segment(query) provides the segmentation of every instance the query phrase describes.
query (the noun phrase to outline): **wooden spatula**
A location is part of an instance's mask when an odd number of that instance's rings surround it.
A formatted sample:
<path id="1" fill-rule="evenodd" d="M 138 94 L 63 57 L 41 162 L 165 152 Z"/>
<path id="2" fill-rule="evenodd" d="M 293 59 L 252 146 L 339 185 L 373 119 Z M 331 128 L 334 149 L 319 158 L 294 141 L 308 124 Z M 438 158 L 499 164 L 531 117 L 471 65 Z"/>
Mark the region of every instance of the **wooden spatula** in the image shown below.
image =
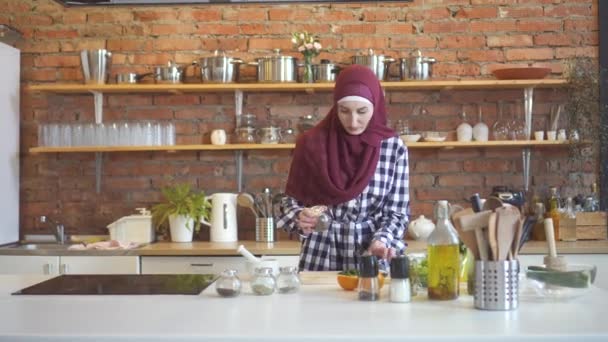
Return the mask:
<path id="1" fill-rule="evenodd" d="M 491 251 L 491 255 L 490 260 L 496 261 L 498 260 L 498 256 L 497 233 L 497 213 L 492 213 L 489 218 L 488 223 L 488 241 L 489 247 Z"/>
<path id="2" fill-rule="evenodd" d="M 451 219 L 453 224 L 457 231 L 460 238 L 466 246 L 470 249 L 476 260 L 480 259 L 479 251 L 476 240 L 474 231 L 464 231 L 461 226 L 459 218 L 463 216 L 470 215 L 474 213 L 471 208 L 467 208 L 456 212 L 452 214 Z"/>
<path id="3" fill-rule="evenodd" d="M 496 240 L 498 247 L 498 260 L 507 260 L 508 254 L 512 249 L 512 245 L 519 225 L 519 219 L 520 215 L 518 209 L 514 207 L 511 208 L 507 207 L 502 207 L 495 210 L 497 223 L 496 226 Z"/>

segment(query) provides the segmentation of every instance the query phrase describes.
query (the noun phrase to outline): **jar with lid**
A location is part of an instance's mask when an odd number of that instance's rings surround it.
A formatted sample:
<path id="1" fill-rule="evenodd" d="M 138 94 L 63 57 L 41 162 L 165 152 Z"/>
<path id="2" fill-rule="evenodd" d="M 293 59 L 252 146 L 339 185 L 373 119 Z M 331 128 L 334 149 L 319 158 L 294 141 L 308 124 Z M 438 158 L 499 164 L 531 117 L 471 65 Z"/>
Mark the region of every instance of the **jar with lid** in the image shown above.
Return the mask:
<path id="1" fill-rule="evenodd" d="M 280 274 L 278 275 L 277 282 L 278 292 L 283 294 L 287 294 L 296 293 L 299 289 L 301 285 L 301 282 L 297 273 L 297 268 L 292 266 L 280 267 Z"/>
<path id="2" fill-rule="evenodd" d="M 256 135 L 257 117 L 252 114 L 245 114 L 240 116 L 237 123 L 238 125 L 235 131 L 235 139 L 237 143 L 247 144 L 256 142 Z"/>
<path id="3" fill-rule="evenodd" d="M 281 139 L 281 137 L 280 128 L 276 126 L 269 126 L 267 127 L 263 127 L 258 130 L 258 132 L 259 142 L 263 144 L 278 144 Z"/>
<path id="4" fill-rule="evenodd" d="M 400 256 L 392 259 L 390 265 L 390 274 L 391 278 L 389 292 L 389 297 L 391 302 L 399 302 L 401 303 L 410 302 L 411 298 L 411 292 L 409 276 L 409 259 L 405 256 Z"/>
<path id="5" fill-rule="evenodd" d="M 254 294 L 259 295 L 270 295 L 275 292 L 276 284 L 276 280 L 272 272 L 273 272 L 272 268 L 267 267 L 255 268 L 254 275 L 251 281 L 251 287 Z"/>
<path id="6" fill-rule="evenodd" d="M 242 285 L 236 270 L 231 269 L 227 269 L 222 272 L 220 276 L 216 282 L 216 290 L 219 295 L 223 297 L 235 297 L 240 294 Z"/>

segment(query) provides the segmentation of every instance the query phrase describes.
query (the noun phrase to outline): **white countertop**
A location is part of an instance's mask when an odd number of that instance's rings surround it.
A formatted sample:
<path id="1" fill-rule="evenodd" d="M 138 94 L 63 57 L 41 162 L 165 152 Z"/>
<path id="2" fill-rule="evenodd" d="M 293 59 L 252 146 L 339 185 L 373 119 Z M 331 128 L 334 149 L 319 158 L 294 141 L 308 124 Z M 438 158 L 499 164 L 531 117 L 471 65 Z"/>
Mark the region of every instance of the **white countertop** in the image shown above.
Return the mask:
<path id="1" fill-rule="evenodd" d="M 493 312 L 474 309 L 472 297 L 465 295 L 455 301 L 436 302 L 417 297 L 409 304 L 388 303 L 386 294 L 379 302 L 363 302 L 356 299 L 356 292 L 345 292 L 335 285 L 306 285 L 296 294 L 287 295 L 279 294 L 262 297 L 252 295 L 248 283 L 244 284 L 244 292 L 238 298 L 220 298 L 213 285 L 198 296 L 10 296 L 11 292 L 49 278 L 48 276 L 0 276 L 0 341 L 81 341 L 85 340 L 106 341 L 128 341 L 259 340 L 317 340 L 340 339 L 373 341 L 386 340 L 440 340 L 446 338 L 457 341 L 486 340 L 490 338 L 507 341 L 550 341 L 567 340 L 608 341 L 608 326 L 605 322 L 608 294 L 606 289 L 594 288 L 583 296 L 567 302 L 532 302 L 521 300 L 519 310 Z"/>

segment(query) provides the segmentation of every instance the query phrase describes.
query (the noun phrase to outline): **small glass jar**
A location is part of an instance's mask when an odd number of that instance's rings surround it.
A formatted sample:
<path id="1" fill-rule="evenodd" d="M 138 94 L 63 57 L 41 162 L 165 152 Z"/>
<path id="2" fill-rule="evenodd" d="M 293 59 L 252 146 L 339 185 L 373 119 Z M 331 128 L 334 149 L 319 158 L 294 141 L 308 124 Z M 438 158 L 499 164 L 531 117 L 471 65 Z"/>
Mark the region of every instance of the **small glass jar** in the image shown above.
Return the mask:
<path id="1" fill-rule="evenodd" d="M 297 273 L 297 268 L 292 266 L 285 267 L 281 267 L 279 277 L 278 275 L 277 282 L 278 292 L 284 294 L 289 294 L 298 292 L 301 285 L 299 277 Z"/>
<path id="2" fill-rule="evenodd" d="M 254 294 L 259 295 L 270 295 L 274 293 L 276 286 L 276 282 L 275 278 L 272 273 L 273 272 L 272 268 L 266 267 L 261 268 L 256 268 L 253 277 L 251 281 L 251 287 Z"/>
<path id="3" fill-rule="evenodd" d="M 227 269 L 221 273 L 220 277 L 216 282 L 216 290 L 219 295 L 223 297 L 235 297 L 240 294 L 242 285 L 236 270 L 231 269 Z"/>

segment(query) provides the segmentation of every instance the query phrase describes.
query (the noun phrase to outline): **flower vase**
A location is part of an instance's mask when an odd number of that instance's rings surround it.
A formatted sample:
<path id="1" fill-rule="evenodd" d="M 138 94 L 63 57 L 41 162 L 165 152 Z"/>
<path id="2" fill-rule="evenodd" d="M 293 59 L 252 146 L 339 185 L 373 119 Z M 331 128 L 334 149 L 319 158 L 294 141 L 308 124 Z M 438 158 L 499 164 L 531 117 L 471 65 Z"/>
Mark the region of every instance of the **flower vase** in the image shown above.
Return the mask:
<path id="1" fill-rule="evenodd" d="M 304 58 L 304 62 L 303 83 L 312 83 L 314 82 L 312 65 L 312 56 L 306 56 L 305 54 Z"/>

